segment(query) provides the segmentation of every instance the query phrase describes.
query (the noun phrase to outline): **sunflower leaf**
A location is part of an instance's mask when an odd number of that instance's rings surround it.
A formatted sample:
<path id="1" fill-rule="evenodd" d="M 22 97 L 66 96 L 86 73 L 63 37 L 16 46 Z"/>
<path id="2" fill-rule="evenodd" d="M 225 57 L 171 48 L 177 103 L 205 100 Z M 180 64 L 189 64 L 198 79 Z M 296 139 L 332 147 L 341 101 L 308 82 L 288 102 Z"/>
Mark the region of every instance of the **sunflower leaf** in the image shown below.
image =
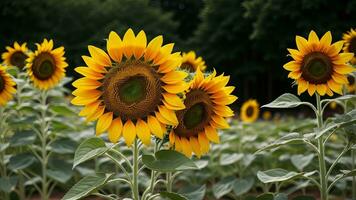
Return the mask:
<path id="1" fill-rule="evenodd" d="M 85 141 L 80 144 L 76 151 L 74 156 L 73 167 L 74 168 L 78 165 L 86 161 L 101 155 L 110 149 L 107 147 L 106 147 L 105 143 L 102 139 L 97 137 L 93 137 L 93 138 L 86 139 Z"/>
<path id="2" fill-rule="evenodd" d="M 162 172 L 166 172 L 181 171 L 186 170 L 197 169 L 198 168 L 194 162 L 193 161 L 182 154 L 178 152 L 171 150 L 159 150 L 154 156 L 152 155 L 143 155 L 142 158 L 143 163 L 150 169 L 153 170 Z"/>
<path id="3" fill-rule="evenodd" d="M 260 181 L 264 183 L 270 183 L 287 181 L 302 175 L 304 173 L 296 173 L 298 172 L 283 170 L 285 169 L 275 168 L 277 169 L 272 169 L 265 171 L 258 171 L 257 176 Z"/>
<path id="4" fill-rule="evenodd" d="M 311 104 L 307 102 L 302 102 L 298 97 L 294 95 L 289 93 L 285 93 L 270 103 L 262 106 L 262 107 L 269 108 L 293 108 L 297 107 L 301 105 L 306 105 L 310 107 L 314 110 L 315 110 L 315 107 Z"/>

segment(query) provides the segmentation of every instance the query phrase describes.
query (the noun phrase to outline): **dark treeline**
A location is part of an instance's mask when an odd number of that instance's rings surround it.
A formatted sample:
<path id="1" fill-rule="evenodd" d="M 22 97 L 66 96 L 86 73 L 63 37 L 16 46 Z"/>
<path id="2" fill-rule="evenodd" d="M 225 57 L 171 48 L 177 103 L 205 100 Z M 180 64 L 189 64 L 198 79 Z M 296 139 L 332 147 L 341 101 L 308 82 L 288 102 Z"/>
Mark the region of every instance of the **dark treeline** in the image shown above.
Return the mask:
<path id="1" fill-rule="evenodd" d="M 231 75 L 232 84 L 237 87 L 236 93 L 240 98 L 240 102 L 249 98 L 257 98 L 260 102 L 264 103 L 284 92 L 296 92 L 296 88 L 292 88 L 291 80 L 287 80 L 287 73 L 281 66 L 288 61 L 286 48 L 295 48 L 295 34 L 306 37 L 310 30 L 314 30 L 320 35 L 329 30 L 333 32 L 333 41 L 340 40 L 343 33 L 356 25 L 356 1 L 348 0 L 299 0 L 295 1 L 279 0 L 25 0 L 1 0 L 0 5 L 0 36 L 1 51 L 5 51 L 5 46 L 10 45 L 15 41 L 27 42 L 33 50 L 35 42 L 40 42 L 44 38 L 53 38 L 56 46 L 63 45 L 66 49 L 66 56 L 70 65 L 68 76 L 78 76 L 73 71 L 74 67 L 84 64 L 80 55 L 88 54 L 86 46 L 90 44 L 105 48 L 105 38 L 111 30 L 117 31 L 121 36 L 129 26 L 136 32 L 143 29 L 151 40 L 155 35 L 164 34 L 165 43 L 176 42 L 176 50 L 182 51 L 194 50 L 205 59 L 210 69 L 215 68 L 219 71 Z"/>

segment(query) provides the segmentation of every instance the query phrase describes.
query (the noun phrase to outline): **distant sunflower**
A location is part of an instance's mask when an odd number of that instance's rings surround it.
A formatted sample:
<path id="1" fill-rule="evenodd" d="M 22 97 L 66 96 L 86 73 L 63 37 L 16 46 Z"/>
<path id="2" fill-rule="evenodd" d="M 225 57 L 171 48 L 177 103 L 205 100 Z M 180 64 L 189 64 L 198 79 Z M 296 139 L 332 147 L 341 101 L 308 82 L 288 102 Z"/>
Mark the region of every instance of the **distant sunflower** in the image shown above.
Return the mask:
<path id="1" fill-rule="evenodd" d="M 326 94 L 333 96 L 333 91 L 339 94 L 342 94 L 342 85 L 348 83 L 346 75 L 354 71 L 354 68 L 347 64 L 353 57 L 353 53 L 339 53 L 343 45 L 343 41 L 336 42 L 331 45 L 332 37 L 330 31 L 326 33 L 320 40 L 314 31 L 311 31 L 307 40 L 301 36 L 296 36 L 296 42 L 298 49 L 287 49 L 294 60 L 289 62 L 283 66 L 286 70 L 291 71 L 287 77 L 294 79 L 298 86 L 298 95 L 308 90 L 309 95 L 312 95 L 316 92 L 322 96 Z"/>
<path id="2" fill-rule="evenodd" d="M 197 57 L 195 52 L 194 51 L 190 51 L 190 52 L 182 54 L 182 61 L 181 68 L 184 69 L 188 70 L 190 72 L 195 72 L 198 68 L 202 71 L 205 71 L 206 67 L 205 62 L 202 58 L 203 57 Z"/>
<path id="3" fill-rule="evenodd" d="M 0 66 L 0 106 L 3 106 L 9 101 L 13 98 L 13 94 L 16 93 L 15 84 L 16 86 L 16 84 L 9 74 L 6 72 L 6 68 L 4 66 Z"/>
<path id="4" fill-rule="evenodd" d="M 107 41 L 107 48 L 108 54 L 103 50 L 93 46 L 88 47 L 91 57 L 85 56 L 82 57 L 88 67 L 78 67 L 74 70 L 85 76 L 73 82 L 73 86 L 77 88 L 72 94 L 76 97 L 72 100 L 72 104 L 86 107 L 78 115 L 87 117 L 87 121 L 93 121 L 98 120 L 96 126 L 96 134 L 99 135 L 108 130 L 108 137 L 111 142 L 116 143 L 122 135 L 129 147 L 134 141 L 137 136 L 144 144 L 149 145 L 151 141 L 151 133 L 162 139 L 166 130 L 166 125 L 178 126 L 178 120 L 174 110 L 180 110 L 185 108 L 183 102 L 177 94 L 181 93 L 189 86 L 184 81 L 188 74 L 182 71 L 177 71 L 181 63 L 181 57 L 179 52 L 172 53 L 173 45 L 172 43 L 162 46 L 163 40 L 163 36 L 158 36 L 147 44 L 145 32 L 141 31 L 135 36 L 133 29 L 128 29 L 122 40 L 115 32 L 111 32 Z"/>
<path id="5" fill-rule="evenodd" d="M 199 157 L 209 151 L 210 146 L 209 141 L 216 143 L 219 143 L 219 136 L 216 129 L 223 128 L 221 129 L 228 128 L 229 126 L 225 118 L 234 116 L 233 111 L 227 106 L 235 101 L 238 98 L 230 94 L 234 91 L 234 86 L 226 86 L 230 77 L 221 75 L 217 77 L 215 70 L 212 74 L 205 78 L 202 72 L 198 69 L 196 75 L 191 82 L 188 90 L 185 95 L 186 97 L 184 101 L 185 109 L 177 111 L 177 115 L 179 124 L 171 130 L 169 137 L 170 144 L 174 147 L 175 150 L 184 153 L 187 157 L 191 156 L 193 152 Z"/>
<path id="6" fill-rule="evenodd" d="M 21 69 L 22 69 L 25 67 L 26 63 L 27 62 L 25 62 L 28 57 L 28 49 L 26 45 L 26 43 L 24 43 L 21 45 L 20 46 L 18 42 L 15 42 L 13 47 L 8 46 L 6 47 L 7 51 L 2 54 L 2 58 L 4 62 L 5 65 L 10 66 L 15 66 Z"/>
<path id="7" fill-rule="evenodd" d="M 264 111 L 262 115 L 262 118 L 267 121 L 268 119 L 269 121 L 272 117 L 272 113 L 269 111 Z"/>
<path id="8" fill-rule="evenodd" d="M 37 50 L 29 55 L 27 62 L 28 62 L 26 66 L 28 75 L 33 82 L 36 87 L 42 90 L 46 90 L 56 86 L 65 75 L 65 69 L 68 65 L 65 60 L 64 53 L 64 47 L 60 47 L 53 50 L 53 40 L 44 39 L 43 44 L 37 44 Z"/>
<path id="9" fill-rule="evenodd" d="M 351 75 L 350 74 L 347 78 L 348 80 L 348 84 L 345 85 L 348 93 L 354 93 L 356 88 L 354 87 L 356 87 L 355 82 L 355 77 Z"/>
<path id="10" fill-rule="evenodd" d="M 329 107 L 333 110 L 335 110 L 337 107 L 337 103 L 334 101 L 332 101 L 329 105 Z"/>
<path id="11" fill-rule="evenodd" d="M 257 120 L 259 116 L 259 105 L 257 101 L 253 99 L 247 100 L 249 101 L 244 102 L 240 110 L 240 117 L 243 122 L 251 123 Z"/>
<path id="12" fill-rule="evenodd" d="M 356 65 L 356 29 L 352 29 L 351 27 L 351 30 L 343 34 L 343 39 L 345 43 L 344 48 L 343 47 L 344 52 L 354 53 L 354 57 L 351 59 L 350 63 L 353 63 L 351 64 Z"/>

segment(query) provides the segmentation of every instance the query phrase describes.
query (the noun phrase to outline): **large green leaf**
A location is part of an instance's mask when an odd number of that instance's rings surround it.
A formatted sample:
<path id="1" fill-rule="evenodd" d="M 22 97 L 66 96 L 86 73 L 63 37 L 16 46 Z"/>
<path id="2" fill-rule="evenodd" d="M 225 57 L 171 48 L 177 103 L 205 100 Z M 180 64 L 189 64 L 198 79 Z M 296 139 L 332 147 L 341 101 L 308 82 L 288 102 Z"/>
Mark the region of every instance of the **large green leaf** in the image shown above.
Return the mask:
<path id="1" fill-rule="evenodd" d="M 15 187 L 17 183 L 18 178 L 14 176 L 10 177 L 0 177 L 0 191 L 2 191 L 8 193 L 12 191 Z"/>
<path id="2" fill-rule="evenodd" d="M 267 194 L 262 194 L 258 196 L 257 196 L 256 200 L 274 200 L 274 195 L 270 193 L 265 193 Z"/>
<path id="3" fill-rule="evenodd" d="M 170 192 L 160 192 L 160 195 L 163 199 L 168 200 L 188 200 L 188 199 L 181 195 L 176 193 Z"/>
<path id="4" fill-rule="evenodd" d="M 349 95 L 345 95 L 332 99 L 324 99 L 320 102 L 325 103 L 335 101 L 342 101 L 356 99 L 356 95 L 347 94 Z"/>
<path id="5" fill-rule="evenodd" d="M 54 180 L 55 180 L 61 183 L 65 183 L 70 180 L 70 179 L 73 175 L 72 165 L 66 161 L 65 160 L 55 159 L 50 159 L 49 162 L 48 166 L 49 168 L 47 171 L 48 176 Z"/>
<path id="6" fill-rule="evenodd" d="M 36 139 L 36 133 L 32 131 L 26 130 L 28 131 L 23 131 L 17 132 L 12 136 L 10 140 L 10 144 L 12 147 L 16 147 L 20 146 L 29 145 L 34 143 Z"/>
<path id="7" fill-rule="evenodd" d="M 329 132 L 349 125 L 353 125 L 356 121 L 356 110 L 353 110 L 343 115 L 341 115 L 335 118 L 335 120 L 329 123 L 319 131 L 317 133 L 315 137 L 317 139 L 323 135 Z"/>
<path id="8" fill-rule="evenodd" d="M 0 152 L 1 152 L 7 149 L 10 145 L 9 143 L 0 143 Z"/>
<path id="9" fill-rule="evenodd" d="M 51 144 L 51 151 L 60 154 L 65 154 L 74 153 L 76 149 L 77 143 L 74 141 L 68 138 L 62 138 L 55 141 Z"/>
<path id="10" fill-rule="evenodd" d="M 107 183 L 107 181 L 114 175 L 112 174 L 107 174 L 101 173 L 99 174 L 87 176 L 82 179 L 78 182 L 66 193 L 62 199 L 63 200 L 76 200 L 81 199 L 91 194 L 91 193 Z"/>
<path id="11" fill-rule="evenodd" d="M 179 191 L 179 195 L 180 194 L 190 200 L 202 200 L 204 198 L 206 191 L 206 186 L 204 185 L 202 186 L 192 186 L 186 187 Z"/>
<path id="12" fill-rule="evenodd" d="M 36 159 L 32 154 L 28 153 L 22 153 L 11 157 L 9 163 L 9 168 L 12 170 L 21 170 L 26 168 L 33 164 L 36 160 Z"/>
<path id="13" fill-rule="evenodd" d="M 77 114 L 72 110 L 71 110 L 69 106 L 64 104 L 60 104 L 62 105 L 52 105 L 50 106 L 50 110 L 56 114 L 64 116 L 72 116 Z"/>
<path id="14" fill-rule="evenodd" d="M 97 137 L 94 137 L 92 138 L 87 139 L 80 144 L 75 153 L 73 164 L 73 168 L 82 163 L 86 161 L 101 155 L 110 149 L 107 147 L 106 147 L 105 143 L 102 139 Z"/>
<path id="15" fill-rule="evenodd" d="M 220 165 L 224 166 L 226 165 L 230 165 L 239 161 L 244 157 L 244 154 L 240 153 L 223 153 L 220 158 Z"/>
<path id="16" fill-rule="evenodd" d="M 176 151 L 170 150 L 161 150 L 157 152 L 156 151 L 155 156 L 151 155 L 143 155 L 142 158 L 143 163 L 150 169 L 153 170 L 162 172 L 166 172 L 181 171 L 186 170 L 197 169 L 198 168 L 192 160 L 188 158 L 184 155 Z"/>
<path id="17" fill-rule="evenodd" d="M 272 143 L 265 146 L 259 149 L 256 153 L 258 153 L 262 151 L 268 150 L 279 147 L 283 145 L 290 144 L 299 144 L 304 142 L 306 140 L 298 133 L 290 133 L 278 139 Z"/>
<path id="18" fill-rule="evenodd" d="M 285 93 L 270 103 L 262 106 L 262 107 L 271 108 L 294 108 L 304 104 L 305 105 L 307 105 L 313 107 L 313 105 L 307 102 L 302 102 L 298 97 L 294 95 L 289 93 Z"/>
<path id="19" fill-rule="evenodd" d="M 250 179 L 237 179 L 234 184 L 233 186 L 233 190 L 236 196 L 239 196 L 244 194 L 248 192 L 252 187 L 254 183 L 255 182 L 253 178 L 248 178 Z"/>
<path id="20" fill-rule="evenodd" d="M 214 196 L 218 199 L 227 194 L 231 192 L 235 183 L 236 183 L 236 178 L 232 176 L 224 178 L 223 179 L 216 183 L 213 187 L 213 192 Z"/>
<path id="21" fill-rule="evenodd" d="M 304 168 L 310 164 L 314 157 L 314 155 L 312 154 L 305 155 L 299 154 L 297 155 L 293 155 L 291 158 L 292 163 L 299 171 L 303 171 Z"/>
<path id="22" fill-rule="evenodd" d="M 294 178 L 302 175 L 304 173 L 299 173 L 291 171 L 289 171 L 282 169 L 278 168 L 276 169 L 272 169 L 265 171 L 259 171 L 257 172 L 257 176 L 260 181 L 264 183 L 268 183 L 279 182 L 290 180 Z"/>

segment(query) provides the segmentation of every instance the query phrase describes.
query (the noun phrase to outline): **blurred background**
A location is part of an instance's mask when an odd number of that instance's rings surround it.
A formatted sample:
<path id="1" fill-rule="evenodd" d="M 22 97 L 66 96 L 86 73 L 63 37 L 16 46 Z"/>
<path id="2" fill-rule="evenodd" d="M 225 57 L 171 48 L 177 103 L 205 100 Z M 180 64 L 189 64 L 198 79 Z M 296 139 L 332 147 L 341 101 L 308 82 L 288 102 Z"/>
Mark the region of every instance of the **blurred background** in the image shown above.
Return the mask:
<path id="1" fill-rule="evenodd" d="M 223 72 L 231 77 L 230 84 L 236 86 L 235 94 L 239 97 L 239 103 L 249 98 L 256 98 L 262 104 L 266 103 L 285 92 L 296 93 L 296 87 L 292 87 L 292 80 L 287 78 L 287 72 L 281 66 L 289 60 L 286 48 L 296 48 L 295 41 L 295 34 L 306 37 L 310 30 L 315 30 L 320 36 L 328 30 L 332 31 L 333 41 L 340 40 L 343 33 L 356 25 L 356 0 L 300 0 L 296 1 L 280 0 L 25 0 L 0 0 L 0 46 L 1 52 L 5 51 L 5 46 L 12 45 L 14 41 L 27 42 L 31 50 L 35 47 L 34 43 L 40 42 L 45 38 L 55 39 L 55 46 L 63 45 L 66 50 L 66 56 L 69 63 L 68 76 L 80 76 L 73 71 L 76 66 L 84 65 L 80 55 L 88 55 L 87 46 L 90 44 L 105 48 L 105 39 L 111 30 L 117 31 L 121 37 L 129 26 L 137 33 L 141 29 L 145 31 L 149 40 L 158 35 L 163 34 L 165 43 L 174 42 L 176 51 L 186 51 L 193 50 L 206 61 L 209 70 L 216 68 L 219 74 Z"/>

